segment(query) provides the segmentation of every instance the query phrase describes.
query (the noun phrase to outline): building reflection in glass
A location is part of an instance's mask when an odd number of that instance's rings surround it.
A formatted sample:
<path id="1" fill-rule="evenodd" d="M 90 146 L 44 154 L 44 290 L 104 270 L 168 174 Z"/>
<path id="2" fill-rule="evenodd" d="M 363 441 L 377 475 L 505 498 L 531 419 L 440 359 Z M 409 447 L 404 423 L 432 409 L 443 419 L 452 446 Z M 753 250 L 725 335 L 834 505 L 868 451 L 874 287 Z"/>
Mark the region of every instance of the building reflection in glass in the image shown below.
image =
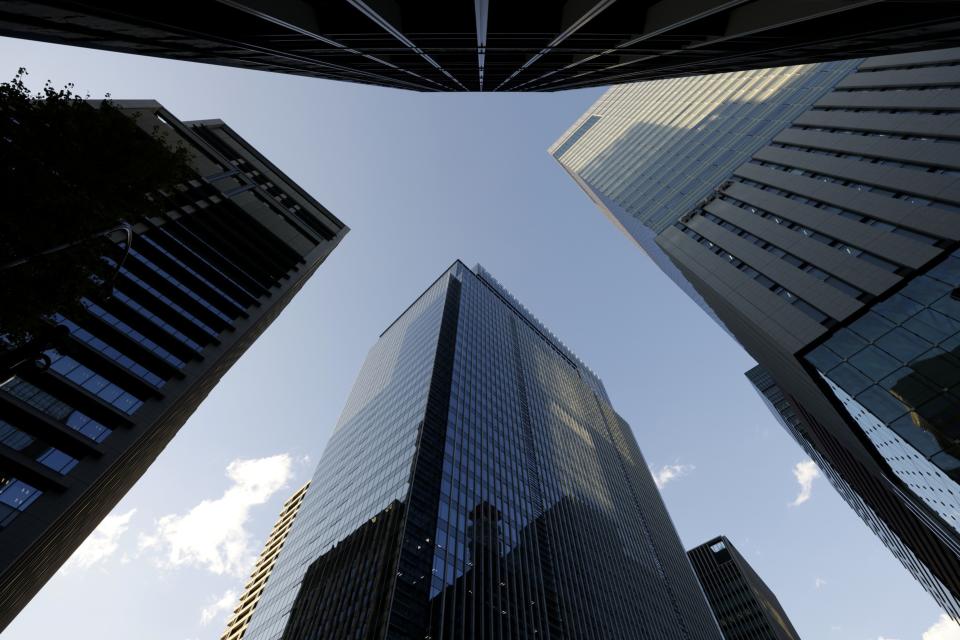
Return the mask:
<path id="1" fill-rule="evenodd" d="M 471 271 L 458 261 L 382 334 L 364 365 L 247 632 L 248 639 L 407 638 L 495 640 L 529 638 L 676 638 L 720 640 L 719 632 L 628 424 L 614 412 L 600 380 L 481 267 Z"/>

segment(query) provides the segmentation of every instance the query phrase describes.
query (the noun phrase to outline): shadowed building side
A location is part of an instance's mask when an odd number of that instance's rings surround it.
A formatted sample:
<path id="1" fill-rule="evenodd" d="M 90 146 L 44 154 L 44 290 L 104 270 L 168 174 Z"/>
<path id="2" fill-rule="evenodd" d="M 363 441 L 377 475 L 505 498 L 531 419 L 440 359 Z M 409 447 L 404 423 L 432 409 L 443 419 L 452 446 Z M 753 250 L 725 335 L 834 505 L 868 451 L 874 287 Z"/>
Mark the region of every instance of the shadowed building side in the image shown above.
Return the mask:
<path id="1" fill-rule="evenodd" d="M 947 0 L 820 0 L 816 2 L 632 0 L 592 0 L 558 3 L 509 3 L 502 0 L 453 0 L 442 3 L 336 0 L 316 4 L 297 0 L 199 0 L 186 7 L 177 3 L 134 3 L 118 1 L 21 0 L 0 5 L 0 34 L 64 44 L 422 91 L 551 91 L 711 73 L 735 71 L 955 46 L 960 45 L 960 24 L 954 3 Z"/>
<path id="2" fill-rule="evenodd" d="M 193 177 L 170 192 L 153 193 L 167 208 L 162 214 L 136 222 L 131 241 L 102 257 L 117 271 L 111 294 L 83 299 L 83 311 L 74 317 L 54 317 L 66 330 L 45 353 L 52 363 L 47 370 L 22 365 L 0 385 L 0 629 L 8 624 L 142 475 L 229 368 L 264 331 L 348 232 L 347 227 L 220 120 L 183 123 L 154 101 L 118 101 L 117 105 L 147 132 L 162 131 L 171 145 L 181 143 L 190 151 Z"/>
<path id="3" fill-rule="evenodd" d="M 405 508 L 400 501 L 394 502 L 310 564 L 305 574 L 282 635 L 283 640 L 300 640 L 345 637 L 371 639 L 380 637 L 390 608 L 391 589 L 397 562 L 396 555 Z"/>
<path id="4" fill-rule="evenodd" d="M 688 555 L 726 640 L 801 640 L 776 597 L 734 546 L 723 535 L 688 551 Z"/>

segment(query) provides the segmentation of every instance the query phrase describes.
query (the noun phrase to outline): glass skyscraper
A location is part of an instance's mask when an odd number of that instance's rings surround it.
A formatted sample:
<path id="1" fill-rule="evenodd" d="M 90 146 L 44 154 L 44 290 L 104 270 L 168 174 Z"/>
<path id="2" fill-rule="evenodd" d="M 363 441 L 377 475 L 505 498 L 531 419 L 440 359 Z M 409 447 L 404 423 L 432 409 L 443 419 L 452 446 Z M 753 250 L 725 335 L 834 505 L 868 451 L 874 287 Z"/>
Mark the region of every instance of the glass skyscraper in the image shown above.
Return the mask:
<path id="1" fill-rule="evenodd" d="M 472 270 L 456 261 L 380 337 L 366 359 L 244 638 L 250 640 L 345 638 L 459 639 L 464 638 L 717 639 L 721 636 L 628 424 L 613 410 L 600 380 L 480 266 Z"/>
<path id="2" fill-rule="evenodd" d="M 777 598 L 748 562 L 725 536 L 719 536 L 687 552 L 726 640 L 800 640 L 799 636 Z"/>
<path id="3" fill-rule="evenodd" d="M 851 456 L 840 441 L 826 430 L 801 406 L 782 390 L 762 366 L 756 366 L 745 375 L 778 421 L 817 465 L 836 491 L 896 558 L 952 617 L 960 619 L 960 607 L 948 586 L 950 579 L 942 570 L 951 566 L 951 560 L 960 550 L 945 536 L 923 535 L 924 529 L 914 528 L 913 538 L 904 533 L 908 524 L 924 526 L 929 520 L 912 510 L 909 501 L 899 499 L 901 489 L 886 479 L 877 480 L 866 466 Z M 926 544 L 922 548 L 916 544 L 918 539 Z M 930 533 L 939 530 L 930 524 Z"/>
<path id="4" fill-rule="evenodd" d="M 784 121 L 738 151 L 744 161 L 712 174 L 700 159 L 729 154 L 713 146 L 737 148 L 742 134 L 754 131 L 745 123 L 694 117 L 696 133 L 672 133 L 671 145 L 654 146 L 602 123 L 608 114 L 627 112 L 636 105 L 627 96 L 650 94 L 651 88 L 616 88 L 584 115 L 554 147 L 554 154 L 598 204 L 757 360 L 798 421 L 799 439 L 838 487 L 859 497 L 848 501 L 946 611 L 960 620 L 960 255 L 960 147 L 955 121 L 960 110 L 960 49 L 953 48 L 830 64 L 837 72 L 804 94 L 804 73 L 752 107 L 763 118 L 782 110 Z M 648 99 L 629 114 L 643 132 L 665 107 Z M 722 88 L 714 78 L 699 78 L 691 109 Z M 667 197 L 655 192 L 658 181 L 669 181 Z M 732 111 L 732 93 L 715 112 Z M 694 177 L 707 174 L 716 184 L 697 183 Z M 692 141 L 711 142 L 701 152 Z M 689 109 L 673 118 L 681 125 Z M 599 120 L 577 136 L 595 115 Z M 650 198 L 636 200 L 633 189 Z"/>

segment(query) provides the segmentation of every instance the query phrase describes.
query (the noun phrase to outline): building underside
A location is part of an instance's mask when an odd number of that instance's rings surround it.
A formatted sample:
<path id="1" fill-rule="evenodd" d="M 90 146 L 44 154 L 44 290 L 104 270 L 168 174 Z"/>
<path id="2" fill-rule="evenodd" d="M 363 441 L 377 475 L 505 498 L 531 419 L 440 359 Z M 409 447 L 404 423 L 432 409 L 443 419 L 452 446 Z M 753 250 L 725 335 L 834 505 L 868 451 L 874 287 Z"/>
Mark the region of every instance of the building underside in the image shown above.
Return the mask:
<path id="1" fill-rule="evenodd" d="M 802 2 L 775 0 L 573 0 L 563 3 L 508 3 L 501 0 L 456 1 L 428 3 L 405 0 L 199 0 L 189 4 L 118 1 L 5 1 L 0 8 L 0 35 L 79 46 L 422 91 L 553 91 L 655 79 L 960 46 L 960 17 L 956 2 L 931 0 L 821 0 Z"/>

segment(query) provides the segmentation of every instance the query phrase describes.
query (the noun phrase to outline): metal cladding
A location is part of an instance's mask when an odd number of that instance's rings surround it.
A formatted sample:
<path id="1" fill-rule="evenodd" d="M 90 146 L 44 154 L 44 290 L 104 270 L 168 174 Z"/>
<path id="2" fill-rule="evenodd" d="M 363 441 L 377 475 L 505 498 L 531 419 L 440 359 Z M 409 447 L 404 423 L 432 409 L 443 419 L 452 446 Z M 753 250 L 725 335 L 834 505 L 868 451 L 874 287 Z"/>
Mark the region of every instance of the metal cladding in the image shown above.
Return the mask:
<path id="1" fill-rule="evenodd" d="M 433 2 L 338 0 L 314 4 L 295 0 L 202 0 L 185 5 L 178 3 L 51 1 L 6 1 L 0 9 L 1 35 L 140 54 L 423 91 L 551 91 L 919 50 L 960 45 L 960 23 L 954 2 L 902 0 L 822 0 L 817 2 L 636 0 L 600 0 L 559 3 L 510 3 L 499 0 Z"/>
<path id="2" fill-rule="evenodd" d="M 246 640 L 359 637 L 444 639 L 619 638 L 718 640 L 721 636 L 629 427 L 614 411 L 598 379 L 481 267 L 470 270 L 457 261 L 383 333 L 367 357 L 245 636 Z"/>
<path id="3" fill-rule="evenodd" d="M 553 149 L 568 171 L 625 233 L 633 237 L 669 275 L 761 364 L 785 404 L 776 410 L 788 413 L 798 424 L 788 427 L 851 505 L 949 614 L 960 618 L 960 48 L 883 56 L 841 64 L 840 71 L 803 98 L 808 107 L 797 110 L 792 96 L 803 82 L 786 83 L 755 104 L 736 107 L 728 101 L 694 119 L 684 127 L 693 132 L 669 132 L 678 146 L 656 163 L 636 140 L 604 125 L 604 114 L 628 111 L 611 90 Z M 677 163 L 682 183 L 668 184 L 668 194 L 649 209 L 631 201 L 630 185 L 653 190 L 649 177 L 668 163 Z M 745 141 L 743 149 L 735 149 L 746 125 L 742 113 L 791 112 L 778 126 L 768 126 L 762 139 Z M 748 158 L 732 167 L 697 155 L 697 143 L 713 138 Z M 599 114 L 600 119 L 564 150 L 577 128 Z M 645 130 L 651 106 L 630 116 Z M 718 181 L 711 189 L 696 177 L 710 174 Z M 706 95 L 712 78 L 698 79 Z"/>
<path id="4" fill-rule="evenodd" d="M 721 536 L 686 552 L 689 558 L 726 640 L 800 640 L 799 636 L 776 597 L 745 559 L 726 537 Z"/>
<path id="5" fill-rule="evenodd" d="M 45 352 L 53 364 L 46 371 L 24 365 L 0 385 L 0 627 L 5 627 L 137 481 L 223 375 L 269 325 L 347 233 L 349 229 L 221 121 L 181 122 L 155 101 L 116 101 L 145 131 L 162 130 L 171 144 L 182 143 L 189 150 L 195 176 L 174 190 L 152 194 L 168 205 L 165 214 L 138 222 L 110 296 L 83 300 L 85 311 L 74 317 L 55 316 L 54 320 L 68 330 Z M 117 265 L 115 254 L 102 256 Z"/>

